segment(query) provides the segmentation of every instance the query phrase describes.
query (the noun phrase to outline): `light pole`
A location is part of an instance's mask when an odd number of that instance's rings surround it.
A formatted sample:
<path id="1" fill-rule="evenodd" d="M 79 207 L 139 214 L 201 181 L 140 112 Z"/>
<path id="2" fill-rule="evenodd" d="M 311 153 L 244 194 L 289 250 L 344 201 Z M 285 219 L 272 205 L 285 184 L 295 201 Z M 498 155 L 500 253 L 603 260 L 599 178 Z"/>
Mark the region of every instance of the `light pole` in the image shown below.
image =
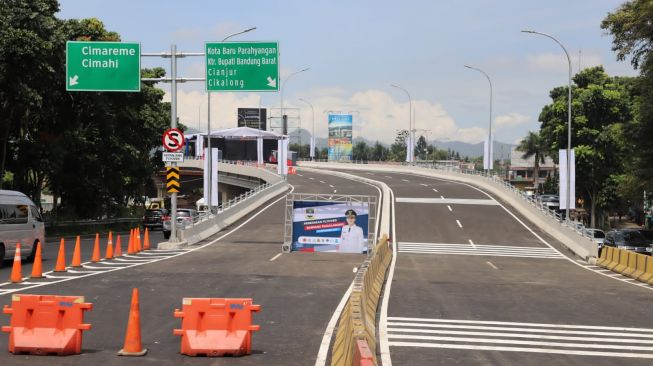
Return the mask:
<path id="1" fill-rule="evenodd" d="M 566 219 L 569 220 L 570 216 L 569 216 L 571 197 L 570 184 L 571 164 L 571 137 L 572 129 L 571 125 L 572 107 L 572 66 L 570 57 L 568 52 L 564 45 L 554 37 L 548 34 L 530 30 L 522 30 L 521 32 L 540 35 L 550 38 L 558 44 L 564 51 L 568 61 L 568 129 L 568 136 L 566 156 L 567 163 L 566 186 Z"/>
<path id="2" fill-rule="evenodd" d="M 282 130 L 282 134 L 286 135 L 287 133 L 287 125 L 283 122 L 285 122 L 284 115 L 284 87 L 286 83 L 291 77 L 295 75 L 309 70 L 310 68 L 309 69 L 308 67 L 301 70 L 292 73 L 285 79 L 281 85 L 280 94 L 280 106 L 281 114 Z"/>
<path id="3" fill-rule="evenodd" d="M 212 208 L 212 186 L 212 161 L 211 138 L 211 113 L 210 115 L 211 107 L 211 92 L 207 90 L 207 117 L 208 141 L 207 145 L 208 153 L 208 169 L 210 170 L 209 177 L 208 192 L 207 196 L 208 200 L 209 212 Z M 256 29 L 256 27 L 252 27 L 229 35 L 222 39 L 222 43 L 232 37 L 252 31 Z"/>
<path id="4" fill-rule="evenodd" d="M 413 150 L 414 136 L 414 132 L 412 118 L 412 99 L 410 93 L 405 89 L 401 87 L 394 84 L 391 84 L 391 86 L 399 89 L 403 91 L 407 94 L 409 101 L 409 140 L 410 148 L 408 154 L 408 161 L 412 163 L 414 159 L 413 156 L 414 152 Z"/>
<path id="5" fill-rule="evenodd" d="M 493 151 L 492 147 L 493 143 L 492 136 L 492 117 L 493 95 L 493 88 L 491 80 L 487 73 L 482 70 L 468 65 L 464 65 L 466 68 L 474 70 L 479 72 L 483 74 L 487 79 L 489 83 L 490 87 L 490 100 L 489 115 L 488 138 L 488 149 L 487 153 L 488 157 L 488 167 L 487 171 L 489 172 L 493 164 Z"/>
<path id="6" fill-rule="evenodd" d="M 312 104 L 306 100 L 302 98 L 299 98 L 299 100 L 307 104 L 311 107 L 312 113 L 312 130 L 311 135 L 310 150 L 309 155 L 312 161 L 313 159 L 314 161 L 315 153 L 314 155 L 315 143 L 315 135 L 314 112 L 314 108 Z"/>

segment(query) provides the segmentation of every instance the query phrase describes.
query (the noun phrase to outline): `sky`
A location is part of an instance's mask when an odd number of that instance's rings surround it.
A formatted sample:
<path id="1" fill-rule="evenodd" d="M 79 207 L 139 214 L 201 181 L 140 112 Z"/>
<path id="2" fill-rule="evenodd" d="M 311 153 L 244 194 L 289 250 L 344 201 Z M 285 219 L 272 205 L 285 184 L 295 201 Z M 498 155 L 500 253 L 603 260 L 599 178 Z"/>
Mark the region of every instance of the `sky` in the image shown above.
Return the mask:
<path id="1" fill-rule="evenodd" d="M 567 83 L 568 63 L 560 46 L 546 37 L 521 33 L 521 29 L 531 29 L 553 35 L 562 42 L 570 53 L 574 73 L 583 68 L 602 64 L 610 75 L 637 76 L 628 61 L 617 62 L 611 47 L 612 38 L 600 28 L 601 20 L 623 2 L 618 0 L 517 0 L 446 0 L 390 0 L 272 1 L 266 0 L 228 1 L 115 0 L 109 1 L 61 0 L 60 18 L 99 18 L 106 28 L 119 33 L 123 41 L 141 42 L 142 52 L 168 52 L 172 43 L 182 52 L 203 52 L 205 42 L 218 41 L 230 34 L 252 27 L 258 29 L 230 39 L 234 41 L 279 41 L 280 78 L 307 67 L 311 69 L 290 78 L 284 89 L 284 108 L 298 108 L 302 128 L 312 131 L 312 111 L 299 97 L 314 104 L 315 136 L 326 137 L 328 111 L 352 112 L 354 116 L 354 136 L 391 144 L 398 130 L 409 128 L 409 106 L 407 94 L 389 85 L 395 84 L 407 90 L 412 97 L 415 128 L 431 140 L 477 143 L 483 140 L 489 125 L 489 83 L 481 73 L 465 68 L 466 64 L 483 70 L 490 76 L 493 86 L 493 133 L 495 140 L 515 144 L 529 132 L 539 130 L 538 117 L 542 107 L 550 102 L 549 90 Z M 280 108 L 280 93 L 240 93 L 211 93 L 211 129 L 236 127 L 238 107 Z M 207 131 L 207 99 L 203 81 L 180 84 L 178 91 L 178 114 L 181 122 L 190 127 Z M 204 57 L 188 57 L 178 61 L 178 75 L 185 77 L 204 77 Z M 163 67 L 169 70 L 169 59 L 147 57 L 142 60 L 142 67 Z M 165 91 L 169 101 L 169 86 L 160 84 Z"/>

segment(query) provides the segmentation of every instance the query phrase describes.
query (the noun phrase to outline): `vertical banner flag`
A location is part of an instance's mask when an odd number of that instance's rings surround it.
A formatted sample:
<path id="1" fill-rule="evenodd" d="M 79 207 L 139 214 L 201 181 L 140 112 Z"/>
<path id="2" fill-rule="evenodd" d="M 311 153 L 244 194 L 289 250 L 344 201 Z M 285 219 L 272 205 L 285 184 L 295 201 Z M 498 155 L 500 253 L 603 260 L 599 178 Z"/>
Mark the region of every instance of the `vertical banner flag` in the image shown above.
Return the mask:
<path id="1" fill-rule="evenodd" d="M 559 207 L 562 211 L 567 209 L 567 149 L 560 149 L 559 152 Z M 571 148 L 570 161 L 571 159 L 570 168 L 570 182 L 569 209 L 575 209 L 576 194 L 575 193 L 575 150 Z"/>
<path id="2" fill-rule="evenodd" d="M 195 153 L 196 151 L 196 157 L 201 157 L 204 151 L 203 137 L 200 133 L 199 135 L 198 133 L 196 143 L 196 148 Z"/>
<path id="3" fill-rule="evenodd" d="M 283 148 L 284 144 L 283 143 L 283 139 L 280 139 L 276 141 L 278 141 L 277 152 L 276 161 L 277 159 L 277 172 L 279 175 L 283 175 L 283 169 L 282 165 L 283 157 Z"/>
<path id="4" fill-rule="evenodd" d="M 312 158 L 312 160 L 315 156 L 315 140 L 314 136 L 311 136 L 310 143 L 310 158 Z"/>
<path id="5" fill-rule="evenodd" d="M 217 206 L 219 202 L 218 195 L 218 154 L 219 148 L 212 148 L 212 166 L 211 173 L 212 177 L 211 182 L 211 199 L 212 205 Z"/>
<path id="6" fill-rule="evenodd" d="M 257 163 L 260 164 L 258 165 L 263 164 L 263 139 L 262 137 L 258 137 L 257 140 Z"/>
<path id="7" fill-rule="evenodd" d="M 204 160 L 203 163 L 203 199 L 205 204 L 208 205 L 209 199 L 208 193 L 209 191 L 209 174 L 210 170 L 208 167 L 208 148 L 204 148 L 203 151 Z"/>
<path id="8" fill-rule="evenodd" d="M 483 163 L 484 169 L 491 170 L 493 169 L 493 145 L 492 141 L 489 140 L 489 135 L 485 136 L 484 144 Z"/>
<path id="9" fill-rule="evenodd" d="M 286 175 L 288 174 L 288 162 L 289 152 L 288 154 L 289 146 L 289 139 L 284 139 L 283 142 L 283 174 Z"/>
<path id="10" fill-rule="evenodd" d="M 351 161 L 353 153 L 352 139 L 353 123 L 353 116 L 350 114 L 328 114 L 328 161 Z"/>
<path id="11" fill-rule="evenodd" d="M 303 252 L 367 253 L 368 249 L 369 203 L 348 202 L 293 201 L 293 210 L 292 250 Z"/>
<path id="12" fill-rule="evenodd" d="M 406 141 L 406 147 L 407 151 L 406 158 L 406 162 L 413 162 L 413 158 L 412 153 L 413 151 L 412 146 L 413 146 L 412 142 L 412 138 L 409 136 L 408 136 L 405 141 Z"/>

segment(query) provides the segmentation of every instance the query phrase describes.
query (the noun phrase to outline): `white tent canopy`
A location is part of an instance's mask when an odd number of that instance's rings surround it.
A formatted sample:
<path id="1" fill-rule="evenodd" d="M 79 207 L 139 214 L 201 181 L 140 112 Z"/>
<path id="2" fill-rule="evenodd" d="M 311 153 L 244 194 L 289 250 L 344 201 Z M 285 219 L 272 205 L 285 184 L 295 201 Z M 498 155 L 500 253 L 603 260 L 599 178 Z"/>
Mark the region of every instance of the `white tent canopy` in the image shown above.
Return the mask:
<path id="1" fill-rule="evenodd" d="M 214 131 L 211 131 L 211 137 L 214 138 L 239 139 L 249 139 L 253 140 L 258 138 L 269 139 L 275 139 L 277 140 L 286 138 L 288 137 L 275 132 L 269 131 L 264 131 L 252 128 L 246 127 L 236 127 L 238 128 L 233 128 Z M 199 135 L 204 136 L 208 136 L 208 133 L 201 133 L 199 134 L 190 134 L 186 135 L 186 138 L 195 138 Z"/>

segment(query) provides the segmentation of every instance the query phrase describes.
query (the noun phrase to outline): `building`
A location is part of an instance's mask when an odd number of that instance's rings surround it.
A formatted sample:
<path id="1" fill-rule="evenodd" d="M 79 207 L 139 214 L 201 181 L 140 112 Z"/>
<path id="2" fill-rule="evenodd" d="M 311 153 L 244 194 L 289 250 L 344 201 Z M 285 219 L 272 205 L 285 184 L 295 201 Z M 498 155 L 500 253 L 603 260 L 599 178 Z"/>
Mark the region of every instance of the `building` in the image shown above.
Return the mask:
<path id="1" fill-rule="evenodd" d="M 522 190 L 527 189 L 535 189 L 534 170 L 534 156 L 527 159 L 522 159 L 523 152 L 515 150 L 517 149 L 512 147 L 511 154 L 511 162 L 508 174 L 508 179 L 510 183 Z M 540 186 L 546 182 L 547 177 L 553 178 L 556 172 L 557 166 L 551 158 L 547 156 L 544 163 L 539 165 L 539 176 L 537 180 Z"/>

